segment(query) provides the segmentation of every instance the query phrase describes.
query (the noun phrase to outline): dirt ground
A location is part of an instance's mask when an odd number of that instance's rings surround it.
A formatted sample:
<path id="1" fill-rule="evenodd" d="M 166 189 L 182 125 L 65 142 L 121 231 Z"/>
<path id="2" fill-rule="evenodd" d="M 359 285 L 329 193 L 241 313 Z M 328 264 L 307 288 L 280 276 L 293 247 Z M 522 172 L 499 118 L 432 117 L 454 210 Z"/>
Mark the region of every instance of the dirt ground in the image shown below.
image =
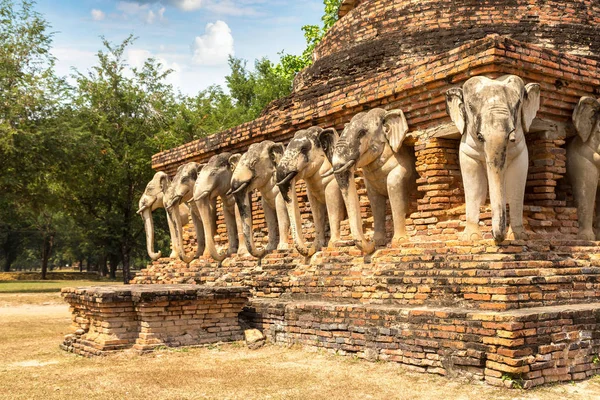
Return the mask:
<path id="1" fill-rule="evenodd" d="M 42 294 L 0 295 L 0 399 L 149 399 L 384 399 L 600 399 L 600 376 L 584 382 L 544 387 L 527 391 L 491 387 L 478 382 L 457 381 L 441 377 L 414 373 L 397 364 L 364 362 L 350 357 L 344 357 L 292 347 L 267 346 L 257 351 L 250 351 L 241 344 L 232 344 L 199 349 L 166 350 L 143 356 L 128 354 L 92 359 L 87 359 L 62 352 L 58 347 L 63 335 L 70 332 L 70 319 L 67 305 L 62 304 L 56 293 Z"/>

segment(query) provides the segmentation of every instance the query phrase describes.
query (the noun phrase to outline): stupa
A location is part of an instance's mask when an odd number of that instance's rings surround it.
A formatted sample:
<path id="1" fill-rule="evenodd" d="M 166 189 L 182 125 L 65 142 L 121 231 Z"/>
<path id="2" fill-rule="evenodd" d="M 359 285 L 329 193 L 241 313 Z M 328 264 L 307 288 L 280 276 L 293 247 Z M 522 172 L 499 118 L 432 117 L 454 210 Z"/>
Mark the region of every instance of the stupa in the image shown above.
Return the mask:
<path id="1" fill-rule="evenodd" d="M 356 113 L 376 107 L 404 110 L 409 128 L 407 144 L 416 157 L 418 177 L 407 224 L 410 240 L 400 247 L 380 249 L 366 257 L 354 247 L 325 248 L 307 260 L 293 250 L 273 252 L 261 260 L 234 256 L 219 264 L 201 258 L 188 264 L 167 257 L 154 262 L 136 276 L 137 284 L 199 284 L 217 287 L 242 286 L 250 288 L 251 300 L 239 317 L 247 324 L 262 330 L 273 343 L 305 345 L 369 359 L 399 362 L 415 370 L 451 376 L 466 375 L 497 385 L 520 385 L 527 388 L 551 382 L 580 380 L 600 372 L 600 243 L 577 240 L 577 212 L 566 173 L 566 143 L 576 133 L 571 118 L 581 96 L 600 97 L 600 2 L 589 0 L 345 0 L 339 10 L 339 20 L 314 51 L 314 64 L 296 77 L 292 94 L 269 105 L 258 119 L 226 131 L 155 155 L 152 168 L 173 175 L 179 166 L 190 161 L 203 162 L 223 151 L 243 153 L 250 145 L 267 139 L 286 143 L 296 131 L 316 125 L 341 131 Z M 510 73 L 541 86 L 541 107 L 526 138 L 530 161 L 524 209 L 525 225 L 531 238 L 497 244 L 490 240 L 490 207 L 480 210 L 484 240 L 472 242 L 458 240 L 465 225 L 465 200 L 458 157 L 460 134 L 446 110 L 446 92 L 475 76 L 499 77 Z M 367 197 L 360 197 L 366 229 L 372 221 Z M 255 231 L 265 230 L 259 204 L 255 201 Z M 306 232 L 311 230 L 311 216 L 306 198 L 302 206 Z M 188 253 L 194 245 L 192 230 L 188 229 Z M 224 225 L 220 222 L 222 241 L 226 240 Z"/>

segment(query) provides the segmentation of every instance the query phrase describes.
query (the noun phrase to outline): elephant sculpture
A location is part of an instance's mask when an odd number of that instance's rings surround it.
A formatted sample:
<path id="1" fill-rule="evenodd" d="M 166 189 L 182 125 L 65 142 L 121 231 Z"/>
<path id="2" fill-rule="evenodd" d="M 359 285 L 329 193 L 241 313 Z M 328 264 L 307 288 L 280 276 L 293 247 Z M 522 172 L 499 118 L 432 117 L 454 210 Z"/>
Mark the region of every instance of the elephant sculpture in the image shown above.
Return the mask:
<path id="1" fill-rule="evenodd" d="M 164 196 L 165 207 L 167 211 L 167 215 L 173 225 L 175 236 L 174 246 L 179 258 L 189 264 L 193 259 L 202 255 L 205 247 L 204 230 L 202 222 L 194 203 L 189 201 L 193 199 L 194 188 L 198 173 L 202 169 L 203 165 L 194 162 L 190 162 L 179 167 L 176 174 L 168 188 Z M 179 206 L 188 202 L 192 219 L 196 234 L 197 242 L 197 251 L 195 256 L 190 256 L 186 255 L 183 245 L 183 228 L 182 217 Z"/>
<path id="2" fill-rule="evenodd" d="M 494 80 L 482 76 L 474 77 L 465 82 L 462 88 L 449 89 L 446 94 L 447 111 L 462 136 L 459 153 L 460 166 L 463 179 L 466 202 L 466 226 L 463 239 L 470 240 L 481 238 L 479 227 L 479 218 L 480 208 L 485 202 L 489 186 L 489 191 L 492 214 L 492 232 L 495 242 L 502 242 L 506 236 L 506 203 L 510 205 L 510 223 L 515 239 L 524 239 L 526 235 L 523 225 L 523 206 L 528 167 L 528 154 L 524 134 L 528 132 L 540 106 L 540 85 L 532 83 L 525 85 L 521 78 L 513 75 L 507 75 Z"/>
<path id="3" fill-rule="evenodd" d="M 337 243 L 340 239 L 340 224 L 344 217 L 344 205 L 342 196 L 337 182 L 333 176 L 322 177 L 326 172 L 330 171 L 332 167 L 324 152 L 318 137 L 324 131 L 318 127 L 312 127 L 306 130 L 298 131 L 288 145 L 277 167 L 276 175 L 279 189 L 285 201 L 291 224 L 291 230 L 295 246 L 299 253 L 307 257 L 312 256 L 317 250 L 326 245 L 325 238 L 326 225 L 325 216 L 328 216 L 331 234 L 330 243 Z M 298 178 L 305 181 L 315 227 L 315 240 L 311 248 L 307 248 L 302 230 L 302 223 L 295 185 Z M 334 129 L 330 133 L 336 134 Z"/>
<path id="4" fill-rule="evenodd" d="M 152 179 L 147 185 L 145 190 L 139 201 L 139 208 L 137 212 L 143 218 L 146 237 L 146 244 L 149 257 L 154 261 L 159 259 L 162 255 L 161 251 L 154 252 L 154 226 L 152 217 L 152 213 L 159 208 L 164 208 L 163 198 L 169 184 L 169 179 L 167 174 L 163 172 L 157 172 Z M 168 219 L 168 223 L 170 235 L 173 247 L 170 257 L 175 258 L 179 257 L 175 249 L 175 242 L 176 238 L 174 228 L 170 219 Z M 184 205 L 179 205 L 179 211 L 180 215 L 183 220 L 189 219 L 189 211 L 188 207 Z"/>
<path id="5" fill-rule="evenodd" d="M 283 154 L 284 145 L 267 140 L 260 143 L 250 145 L 247 152 L 242 155 L 237 154 L 230 157 L 230 162 L 235 166 L 231 181 L 231 189 L 229 194 L 233 194 L 240 213 L 245 243 L 247 248 L 251 255 L 257 258 L 263 257 L 266 251 L 277 249 L 288 249 L 287 241 L 289 233 L 289 219 L 284 201 L 277 185 L 275 176 L 277 163 Z M 252 209 L 250 195 L 255 188 L 261 193 L 269 240 L 266 249 L 259 250 L 254 243 Z"/>
<path id="6" fill-rule="evenodd" d="M 586 240 L 600 239 L 600 234 L 594 234 L 594 212 L 600 172 L 600 101 L 590 97 L 582 97 L 575 109 L 572 118 L 578 135 L 570 142 L 567 148 L 567 170 L 573 189 L 574 199 L 577 207 L 579 226 L 578 238 Z M 600 228 L 600 207 L 596 212 L 596 229 Z"/>
<path id="7" fill-rule="evenodd" d="M 231 179 L 233 171 L 233 165 L 229 160 L 234 158 L 231 153 L 225 152 L 212 157 L 199 173 L 194 189 L 194 201 L 200 214 L 203 224 L 206 250 L 214 260 L 221 262 L 229 255 L 236 253 L 246 253 L 244 244 L 238 251 L 240 240 L 244 241 L 241 235 L 241 227 L 236 220 L 236 207 L 234 197 L 225 195 L 231 188 Z M 216 203 L 217 198 L 221 199 L 228 237 L 228 252 L 219 252 L 215 246 L 214 237 L 216 230 Z"/>
<path id="8" fill-rule="evenodd" d="M 348 214 L 350 228 L 356 246 L 365 253 L 370 254 L 375 250 L 375 245 L 380 246 L 386 243 L 385 221 L 386 217 L 386 197 L 390 200 L 394 225 L 393 246 L 406 239 L 405 219 L 409 203 L 408 189 L 414 179 L 415 169 L 414 157 L 402 144 L 409 129 L 404 114 L 401 110 L 386 111 L 380 108 L 375 108 L 367 112 L 362 112 L 354 116 L 337 140 L 335 130 L 326 130 L 320 133 L 319 139 L 323 148 L 333 167 L 333 172 L 341 190 Z M 359 200 L 354 178 L 356 168 L 362 168 L 368 197 L 370 202 L 374 221 L 374 243 L 366 239 L 363 232 Z"/>

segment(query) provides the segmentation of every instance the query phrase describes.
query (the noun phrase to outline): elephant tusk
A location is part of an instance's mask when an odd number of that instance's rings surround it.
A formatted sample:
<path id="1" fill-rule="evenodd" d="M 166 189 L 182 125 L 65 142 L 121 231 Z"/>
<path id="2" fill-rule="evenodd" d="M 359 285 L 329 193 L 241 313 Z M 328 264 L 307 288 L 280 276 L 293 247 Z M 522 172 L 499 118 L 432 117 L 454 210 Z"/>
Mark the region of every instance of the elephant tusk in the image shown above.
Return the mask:
<path id="1" fill-rule="evenodd" d="M 351 160 L 343 166 L 337 169 L 334 169 L 333 173 L 336 174 L 338 174 L 346 171 L 354 165 L 356 161 L 355 160 Z"/>
<path id="2" fill-rule="evenodd" d="M 331 169 L 329 170 L 320 176 L 323 178 L 326 178 L 333 175 L 334 173 L 333 169 Z"/>
<path id="3" fill-rule="evenodd" d="M 166 208 L 168 209 L 172 209 L 175 205 L 179 203 L 182 197 L 183 196 L 176 196 L 167 204 Z"/>
<path id="4" fill-rule="evenodd" d="M 210 192 L 211 191 L 205 191 L 201 193 L 196 200 L 199 200 L 204 199 L 209 196 Z"/>
<path id="5" fill-rule="evenodd" d="M 277 186 L 285 185 L 286 184 L 292 180 L 297 174 L 297 171 L 292 171 L 280 182 L 277 183 Z"/>
<path id="6" fill-rule="evenodd" d="M 236 190 L 232 191 L 230 190 L 231 193 L 228 192 L 228 195 L 235 194 L 239 193 L 240 192 L 246 188 L 249 184 L 249 182 L 245 182 L 239 187 Z"/>
<path id="7" fill-rule="evenodd" d="M 147 206 L 145 206 L 141 208 L 135 213 L 140 214 L 149 207 Z"/>

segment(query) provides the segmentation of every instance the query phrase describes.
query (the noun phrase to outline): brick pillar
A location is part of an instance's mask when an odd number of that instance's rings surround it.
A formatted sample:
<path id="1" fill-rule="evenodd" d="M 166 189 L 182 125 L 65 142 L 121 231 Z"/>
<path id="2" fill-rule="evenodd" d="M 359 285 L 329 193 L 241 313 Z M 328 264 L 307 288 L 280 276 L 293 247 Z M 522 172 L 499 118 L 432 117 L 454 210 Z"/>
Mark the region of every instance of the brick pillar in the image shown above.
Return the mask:
<path id="1" fill-rule="evenodd" d="M 562 179 L 566 172 L 566 150 L 564 147 L 565 141 L 561 139 L 556 139 L 548 138 L 543 132 L 528 135 L 527 145 L 528 145 L 530 161 L 525 199 L 526 203 L 533 204 L 544 207 L 562 207 L 566 206 L 566 201 L 557 199 L 556 187 L 559 180 Z"/>
<path id="2" fill-rule="evenodd" d="M 415 234 L 421 236 L 426 235 L 455 234 L 459 224 L 457 214 L 464 214 L 464 194 L 458 155 L 459 141 L 452 139 L 432 138 L 425 141 L 420 139 L 415 145 L 416 167 L 419 177 L 417 181 L 417 190 L 422 197 L 418 199 L 417 212 L 410 215 L 415 230 Z M 455 213 L 451 210 L 462 207 L 460 212 Z"/>

